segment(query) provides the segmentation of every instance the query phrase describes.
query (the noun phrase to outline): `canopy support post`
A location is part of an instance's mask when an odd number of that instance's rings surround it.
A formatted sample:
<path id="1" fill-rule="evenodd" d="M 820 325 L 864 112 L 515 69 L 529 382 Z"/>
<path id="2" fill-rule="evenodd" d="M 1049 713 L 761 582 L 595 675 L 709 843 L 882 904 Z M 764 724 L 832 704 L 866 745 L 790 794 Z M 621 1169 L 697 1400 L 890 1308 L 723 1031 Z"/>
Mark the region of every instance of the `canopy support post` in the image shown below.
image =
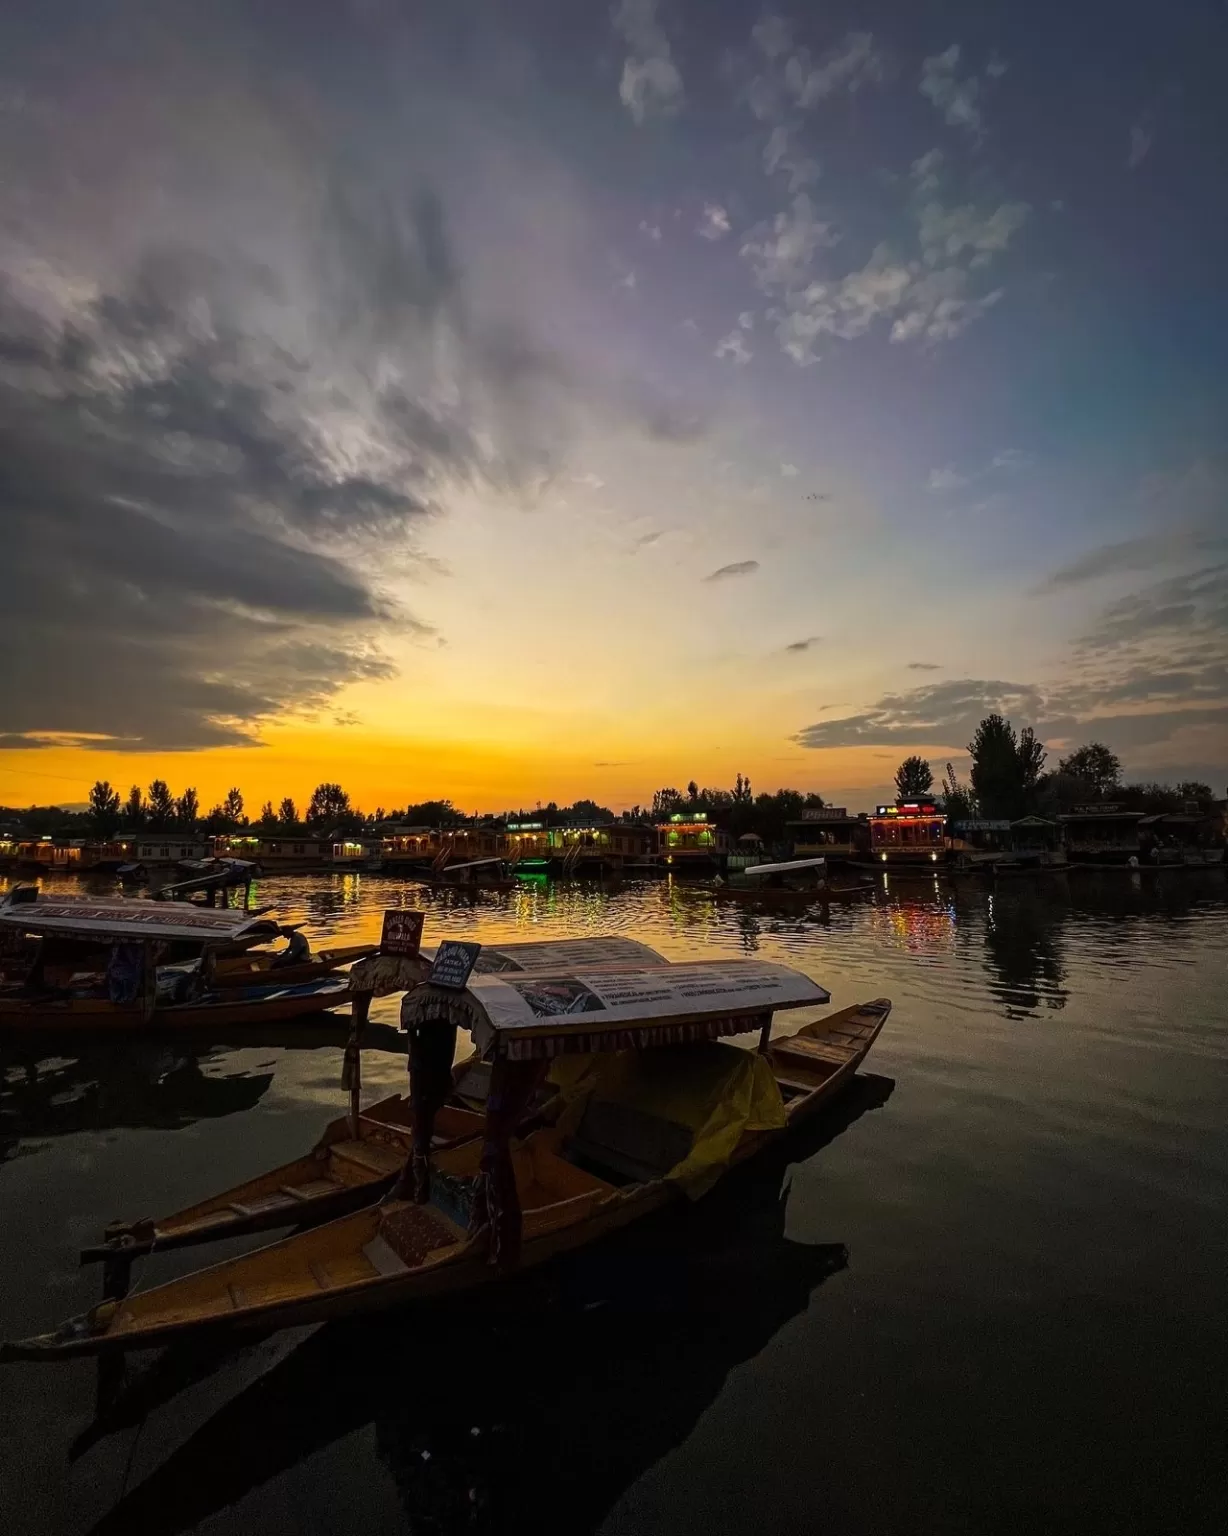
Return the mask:
<path id="1" fill-rule="evenodd" d="M 759 1054 L 765 1054 L 770 1044 L 772 1020 L 773 1016 L 769 1011 L 764 1017 L 757 1049 Z"/>
<path id="2" fill-rule="evenodd" d="M 343 1086 L 349 1089 L 350 1100 L 349 1107 L 350 1133 L 354 1140 L 361 1140 L 361 1050 L 362 1034 L 366 1024 L 373 994 L 369 992 L 357 992 L 354 996 L 351 1006 L 351 1023 L 345 1051 L 343 1071 Z"/>

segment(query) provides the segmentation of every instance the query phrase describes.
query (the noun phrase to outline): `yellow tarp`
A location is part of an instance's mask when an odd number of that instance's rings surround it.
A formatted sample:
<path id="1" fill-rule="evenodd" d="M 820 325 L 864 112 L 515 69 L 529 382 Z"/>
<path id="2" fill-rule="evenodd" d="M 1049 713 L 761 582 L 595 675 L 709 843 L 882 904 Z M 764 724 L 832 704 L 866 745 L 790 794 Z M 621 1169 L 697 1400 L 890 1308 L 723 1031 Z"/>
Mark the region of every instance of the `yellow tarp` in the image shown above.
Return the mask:
<path id="1" fill-rule="evenodd" d="M 708 1190 L 729 1162 L 745 1132 L 781 1129 L 787 1124 L 781 1093 L 766 1060 L 757 1053 L 716 1042 L 563 1059 L 552 1064 L 551 1079 L 563 1067 L 570 1081 L 556 1083 L 569 1101 L 558 1122 L 565 1135 L 576 1130 L 590 1097 L 622 1104 L 690 1129 L 694 1138 L 691 1153 L 666 1175 L 695 1199 Z"/>

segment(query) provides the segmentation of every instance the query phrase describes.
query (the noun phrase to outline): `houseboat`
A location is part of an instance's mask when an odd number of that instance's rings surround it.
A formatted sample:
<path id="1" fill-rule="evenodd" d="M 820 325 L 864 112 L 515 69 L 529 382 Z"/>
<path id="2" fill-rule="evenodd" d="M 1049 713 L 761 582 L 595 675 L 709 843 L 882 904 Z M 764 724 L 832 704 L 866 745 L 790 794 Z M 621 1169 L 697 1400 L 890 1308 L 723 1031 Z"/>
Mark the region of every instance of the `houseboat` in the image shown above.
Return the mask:
<path id="1" fill-rule="evenodd" d="M 519 872 L 530 874 L 544 874 L 550 867 L 552 854 L 550 830 L 540 821 L 508 822 L 505 831 L 506 854 L 509 864 Z"/>
<path id="2" fill-rule="evenodd" d="M 1129 866 L 1131 860 L 1141 864 L 1144 849 L 1140 836 L 1140 823 L 1145 819 L 1144 813 L 1115 803 L 1098 803 L 1077 807 L 1058 818 L 1064 832 L 1067 855 L 1073 863 Z"/>
<path id="3" fill-rule="evenodd" d="M 865 857 L 869 850 L 869 826 L 866 816 L 850 815 L 845 807 L 804 808 L 799 819 L 787 824 L 794 859 L 823 856 L 830 863 L 839 863 Z"/>
<path id="4" fill-rule="evenodd" d="M 571 823 L 552 828 L 548 832 L 552 868 L 556 873 L 567 874 L 586 872 L 596 873 L 606 870 L 618 871 L 630 865 L 648 865 L 655 851 L 655 838 L 652 828 L 631 823 L 586 821 Z"/>
<path id="5" fill-rule="evenodd" d="M 1191 804 L 1183 811 L 1144 816 L 1138 823 L 1140 858 L 1150 864 L 1165 866 L 1178 865 L 1186 867 L 1223 866 L 1225 848 L 1215 843 L 1215 817 L 1204 815 L 1197 805 Z"/>
<path id="6" fill-rule="evenodd" d="M 213 841 L 215 857 L 237 859 L 253 863 L 266 874 L 308 872 L 323 868 L 326 862 L 324 845 L 312 835 L 289 829 L 284 834 L 277 832 L 255 832 L 219 835 Z"/>
<path id="7" fill-rule="evenodd" d="M 937 865 L 947 860 L 947 818 L 935 799 L 901 799 L 892 804 L 878 806 L 869 820 L 871 858 L 877 864 L 892 867 L 916 867 Z"/>
<path id="8" fill-rule="evenodd" d="M 703 871 L 720 868 L 733 847 L 733 841 L 729 833 L 714 825 L 704 813 L 674 813 L 667 821 L 656 824 L 657 854 L 670 872 L 679 873 L 689 869 Z"/>

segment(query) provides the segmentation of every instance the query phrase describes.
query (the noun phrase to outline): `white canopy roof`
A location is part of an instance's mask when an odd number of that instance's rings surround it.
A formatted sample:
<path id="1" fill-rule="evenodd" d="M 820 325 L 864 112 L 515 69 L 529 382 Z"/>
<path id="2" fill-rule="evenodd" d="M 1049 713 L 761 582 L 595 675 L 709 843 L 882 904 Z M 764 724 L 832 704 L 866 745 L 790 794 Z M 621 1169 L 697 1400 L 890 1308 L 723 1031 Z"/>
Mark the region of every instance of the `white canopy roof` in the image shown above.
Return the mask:
<path id="1" fill-rule="evenodd" d="M 742 871 L 745 876 L 752 877 L 791 872 L 823 867 L 826 865 L 826 859 L 822 856 L 798 860 L 749 866 Z"/>
<path id="2" fill-rule="evenodd" d="M 829 993 L 804 975 L 785 966 L 763 961 L 715 960 L 637 969 L 619 969 L 475 975 L 464 993 L 448 995 L 433 987 L 422 988 L 405 999 L 401 1022 L 409 1027 L 445 1020 L 469 1029 L 480 1056 L 520 1059 L 578 1051 L 609 1050 L 708 1039 L 755 1030 L 774 1011 L 828 1003 Z"/>
<path id="3" fill-rule="evenodd" d="M 148 939 L 188 940 L 202 943 L 225 942 L 253 934 L 272 937 L 279 927 L 271 919 L 237 909 L 200 907 L 182 902 L 161 902 L 139 899 L 90 900 L 86 899 L 37 896 L 34 900 L 14 900 L 12 891 L 0 907 L 0 926 L 37 934 L 59 934 L 133 941 Z"/>

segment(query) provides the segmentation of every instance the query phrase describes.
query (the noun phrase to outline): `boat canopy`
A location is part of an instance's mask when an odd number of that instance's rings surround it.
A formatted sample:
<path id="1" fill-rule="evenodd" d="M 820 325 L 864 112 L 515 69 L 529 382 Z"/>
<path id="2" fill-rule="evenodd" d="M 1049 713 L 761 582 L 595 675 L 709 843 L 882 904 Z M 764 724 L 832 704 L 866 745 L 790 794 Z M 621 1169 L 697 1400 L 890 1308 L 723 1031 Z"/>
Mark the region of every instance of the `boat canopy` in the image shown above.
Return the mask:
<path id="1" fill-rule="evenodd" d="M 277 922 L 237 909 L 197 907 L 189 904 L 136 899 L 96 901 L 80 898 L 47 898 L 39 894 L 32 899 L 19 887 L 0 906 L 0 926 L 33 934 L 50 934 L 140 942 L 147 939 L 196 941 L 203 944 L 227 942 L 252 936 L 273 938 L 280 931 Z"/>
<path id="2" fill-rule="evenodd" d="M 733 960 L 696 962 L 645 969 L 548 971 L 519 975 L 475 975 L 462 994 L 427 985 L 408 995 L 402 1006 L 402 1024 L 411 1030 L 436 1022 L 469 1030 L 480 1058 L 491 1060 L 535 1060 L 566 1054 L 680 1044 L 761 1030 L 774 1011 L 828 1003 L 830 994 L 807 977 L 782 965 L 761 961 Z"/>
<path id="3" fill-rule="evenodd" d="M 741 873 L 748 877 L 758 877 L 767 875 L 780 874 L 825 867 L 826 863 L 825 856 L 804 859 L 747 866 Z"/>
<path id="4" fill-rule="evenodd" d="M 441 872 L 443 876 L 473 869 L 495 865 L 502 865 L 505 861 L 499 857 L 491 856 L 463 862 L 446 865 Z"/>
<path id="5" fill-rule="evenodd" d="M 475 965 L 476 974 L 577 969 L 614 966 L 646 968 L 668 965 L 668 961 L 648 945 L 620 936 L 599 936 L 591 937 L 482 946 Z M 424 980 L 437 951 L 434 946 L 424 946 L 418 956 L 375 955 L 358 962 L 350 971 L 351 990 L 383 996 L 413 989 Z"/>

